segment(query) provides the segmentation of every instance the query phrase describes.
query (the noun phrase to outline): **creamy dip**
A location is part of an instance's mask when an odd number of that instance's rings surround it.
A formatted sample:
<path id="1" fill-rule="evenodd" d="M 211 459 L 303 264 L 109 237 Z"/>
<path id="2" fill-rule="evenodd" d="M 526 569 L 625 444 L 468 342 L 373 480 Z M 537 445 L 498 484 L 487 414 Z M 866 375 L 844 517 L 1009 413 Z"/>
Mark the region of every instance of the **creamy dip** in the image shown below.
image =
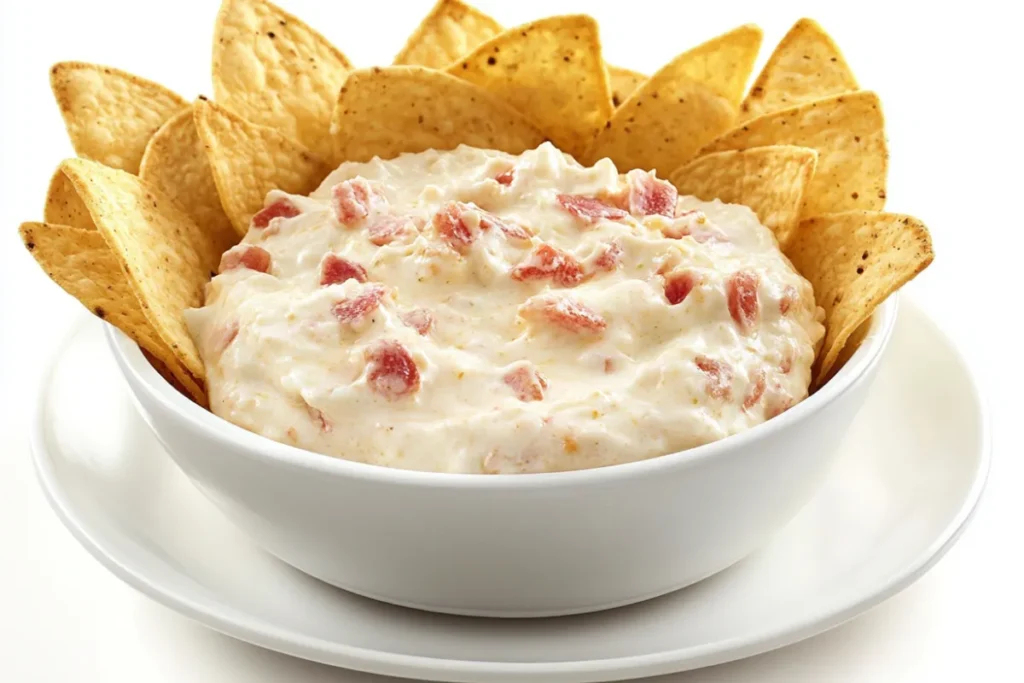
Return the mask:
<path id="1" fill-rule="evenodd" d="M 272 439 L 324 454 L 395 468 L 462 473 L 522 473 L 583 469 L 650 458 L 711 442 L 760 424 L 806 397 L 814 354 L 824 332 L 810 285 L 782 255 L 771 232 L 746 207 L 677 196 L 673 186 L 641 170 L 621 175 L 608 159 L 585 168 L 547 143 L 518 156 L 466 147 L 342 165 L 308 198 L 272 191 L 241 244 L 224 254 L 219 273 L 208 286 L 205 307 L 185 312 L 206 366 L 211 411 L 234 424 Z"/>

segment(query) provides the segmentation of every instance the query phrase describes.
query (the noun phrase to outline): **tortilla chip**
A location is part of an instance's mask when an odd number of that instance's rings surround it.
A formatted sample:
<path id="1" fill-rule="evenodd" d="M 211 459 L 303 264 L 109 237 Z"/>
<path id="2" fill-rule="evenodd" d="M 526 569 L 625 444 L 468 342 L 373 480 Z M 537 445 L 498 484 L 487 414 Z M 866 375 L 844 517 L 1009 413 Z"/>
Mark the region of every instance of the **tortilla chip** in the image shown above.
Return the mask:
<path id="1" fill-rule="evenodd" d="M 142 180 L 162 190 L 175 200 L 197 225 L 207 233 L 221 251 L 225 251 L 238 242 L 238 236 L 222 207 L 206 152 L 195 125 L 193 108 L 190 107 L 174 117 L 158 130 L 148 144 L 141 163 L 139 175 Z"/>
<path id="2" fill-rule="evenodd" d="M 769 146 L 740 151 L 719 152 L 699 157 L 673 172 L 668 178 L 682 194 L 691 195 L 707 201 L 718 199 L 726 203 L 742 204 L 751 208 L 762 224 L 772 230 L 780 244 L 785 244 L 799 220 L 805 192 L 813 177 L 818 155 L 813 149 L 793 146 Z"/>
<path id="3" fill-rule="evenodd" d="M 136 296 L 146 318 L 177 359 L 197 378 L 204 378 L 204 367 L 185 323 L 183 310 L 203 305 L 203 288 L 217 267 L 221 253 L 208 235 L 192 222 L 167 195 L 130 174 L 82 159 L 70 159 L 62 162 L 61 168 L 79 194 Z"/>
<path id="4" fill-rule="evenodd" d="M 887 298 L 928 266 L 934 257 L 929 231 L 918 219 L 901 214 L 853 211 L 807 219 L 800 223 L 785 251 L 798 271 L 812 283 L 817 303 L 825 309 L 826 335 L 815 373 L 815 382 L 819 385 L 827 378 L 849 337 Z"/>
<path id="5" fill-rule="evenodd" d="M 63 289 L 74 297 L 95 315 L 123 331 L 157 362 L 157 370 L 181 391 L 205 406 L 205 394 L 199 381 L 186 370 L 148 322 L 138 301 L 118 263 L 102 235 L 98 230 L 43 223 L 25 222 L 20 227 L 19 232 L 26 247 L 49 277 Z"/>
<path id="6" fill-rule="evenodd" d="M 295 194 L 309 194 L 333 168 L 300 145 L 273 129 L 249 122 L 215 103 L 200 99 L 194 105 L 194 120 L 200 138 L 203 142 L 222 206 L 239 236 L 244 236 L 248 230 L 251 216 L 263 207 L 266 194 L 271 190 L 276 189 Z"/>
<path id="7" fill-rule="evenodd" d="M 814 178 L 806 196 L 803 217 L 852 210 L 881 210 L 885 204 L 888 157 L 881 104 L 874 92 L 860 91 L 812 102 L 763 116 L 727 133 L 705 147 L 702 153 L 784 144 L 815 148 L 820 156 Z"/>
<path id="8" fill-rule="evenodd" d="M 475 50 L 447 69 L 448 73 L 479 86 L 493 95 L 506 101 L 532 121 L 553 144 L 569 154 L 580 157 L 596 134 L 613 113 L 607 73 L 601 57 L 601 47 L 597 23 L 585 14 L 546 18 L 508 30 L 479 45 Z"/>
<path id="9" fill-rule="evenodd" d="M 318 33 L 297 18 L 264 0 L 224 0 L 215 24 L 212 79 L 215 98 L 219 103 L 255 123 L 271 127 L 311 149 L 326 155 L 329 151 L 329 130 L 331 114 L 337 93 L 352 67 L 347 58 Z"/>
<path id="10" fill-rule="evenodd" d="M 461 57 L 475 49 L 478 45 L 502 32 L 502 26 L 491 17 L 458 0 L 439 0 L 410 37 L 401 51 L 394 59 L 394 65 L 419 65 L 436 69 L 444 69 Z"/>
<path id="11" fill-rule="evenodd" d="M 585 157 L 589 164 L 607 156 L 623 171 L 635 168 L 652 169 L 664 176 L 695 156 L 699 149 L 732 127 L 743 88 L 752 69 L 761 42 L 762 32 L 757 26 L 745 25 L 683 53 L 648 79 L 620 106 L 594 141 Z"/>
<path id="12" fill-rule="evenodd" d="M 608 76 L 612 99 L 613 107 L 619 107 L 648 77 L 643 74 L 625 68 L 607 65 Z"/>
<path id="13" fill-rule="evenodd" d="M 463 144 L 517 154 L 537 146 L 544 140 L 543 135 L 519 113 L 501 100 L 492 96 L 478 86 L 442 72 L 416 66 L 396 66 L 354 71 L 341 90 L 332 125 L 336 161 L 367 161 L 376 156 L 387 159 L 409 152 L 419 152 L 430 149 L 449 150 Z"/>
<path id="14" fill-rule="evenodd" d="M 780 42 L 768 60 L 741 106 L 739 120 L 744 121 L 772 112 L 831 96 L 856 91 L 858 87 L 855 77 L 832 39 L 817 22 L 805 18 L 799 20 Z"/>
<path id="15" fill-rule="evenodd" d="M 44 222 L 52 224 L 95 230 L 96 227 L 85 205 L 61 168 L 58 168 L 52 176 L 48 190 L 44 210 Z"/>
<path id="16" fill-rule="evenodd" d="M 50 68 L 50 83 L 76 154 L 131 173 L 137 173 L 146 144 L 154 132 L 168 119 L 188 104 L 184 99 L 160 85 L 114 68 L 79 62 L 61 62 Z"/>

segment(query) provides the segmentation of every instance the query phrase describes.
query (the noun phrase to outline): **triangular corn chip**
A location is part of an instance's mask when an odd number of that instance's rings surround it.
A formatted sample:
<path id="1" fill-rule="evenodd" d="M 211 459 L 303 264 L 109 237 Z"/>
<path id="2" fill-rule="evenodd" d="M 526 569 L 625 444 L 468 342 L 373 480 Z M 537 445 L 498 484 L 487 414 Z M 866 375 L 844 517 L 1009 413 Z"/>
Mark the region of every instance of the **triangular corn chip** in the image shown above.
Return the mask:
<path id="1" fill-rule="evenodd" d="M 154 132 L 167 120 L 188 104 L 185 100 L 163 86 L 111 67 L 79 62 L 60 62 L 50 69 L 50 82 L 76 155 L 136 174 L 146 145 Z"/>
<path id="2" fill-rule="evenodd" d="M 681 54 L 647 80 L 620 106 L 594 141 L 584 158 L 590 163 L 607 156 L 623 171 L 635 168 L 652 169 L 664 176 L 695 156 L 700 148 L 730 128 L 734 122 L 743 87 L 753 66 L 762 38 L 761 29 L 747 24 Z"/>
<path id="3" fill-rule="evenodd" d="M 254 124 L 214 103 L 200 99 L 194 105 L 195 125 L 205 148 L 222 206 L 239 236 L 244 236 L 248 230 L 251 216 L 263 207 L 266 194 L 274 189 L 296 194 L 309 194 L 332 169 L 322 160 L 297 143 L 271 128 Z"/>
<path id="4" fill-rule="evenodd" d="M 929 231 L 918 219 L 900 214 L 854 211 L 809 218 L 799 225 L 785 251 L 797 269 L 813 286 L 817 303 L 825 309 L 826 335 L 815 373 L 815 382 L 819 385 L 827 379 L 841 351 L 853 332 L 870 317 L 877 306 L 928 266 L 934 258 Z"/>
<path id="5" fill-rule="evenodd" d="M 609 65 L 607 67 L 613 107 L 619 107 L 641 84 L 647 80 L 647 76 L 638 72 L 626 68 Z"/>
<path id="6" fill-rule="evenodd" d="M 21 225 L 19 231 L 25 246 L 49 277 L 63 289 L 74 297 L 95 315 L 123 331 L 158 362 L 158 371 L 199 403 L 205 405 L 205 394 L 200 383 L 179 361 L 150 324 L 118 263 L 103 236 L 98 230 L 43 223 L 26 222 Z"/>
<path id="7" fill-rule="evenodd" d="M 489 16 L 458 0 L 439 0 L 409 38 L 401 51 L 394 59 L 394 65 L 419 65 L 442 70 L 483 42 L 503 31 L 500 24 Z"/>
<path id="8" fill-rule="evenodd" d="M 742 204 L 752 209 L 762 224 L 772 230 L 780 244 L 785 244 L 799 220 L 805 192 L 812 179 L 817 159 L 816 151 L 809 148 L 789 146 L 769 146 L 740 151 L 717 152 L 696 158 L 672 173 L 668 178 L 682 194 L 691 195 L 707 201 L 718 199 L 726 203 Z"/>
<path id="9" fill-rule="evenodd" d="M 612 114 L 612 107 L 607 74 L 603 61 L 597 23 L 584 14 L 550 17 L 510 29 L 485 42 L 447 69 L 448 73 L 479 86 L 493 95 L 506 101 L 532 121 L 544 135 L 564 152 L 580 157 L 592 139 Z"/>
<path id="10" fill-rule="evenodd" d="M 161 191 L 146 184 L 134 175 L 82 159 L 64 160 L 60 167 L 77 191 L 135 294 L 146 318 L 163 341 L 191 374 L 198 378 L 204 378 L 204 367 L 186 326 L 183 313 L 186 308 L 202 306 L 204 286 L 217 266 L 221 253 L 211 239 Z"/>
<path id="11" fill-rule="evenodd" d="M 74 187 L 61 168 L 57 168 L 51 179 L 44 208 L 44 222 L 52 224 L 95 230 L 96 228 L 91 216 Z"/>
<path id="12" fill-rule="evenodd" d="M 367 161 L 377 156 L 387 159 L 408 152 L 419 152 L 430 149 L 449 150 L 463 144 L 517 154 L 543 143 L 544 136 L 519 113 L 503 101 L 490 95 L 480 87 L 442 72 L 415 66 L 394 66 L 353 72 L 341 90 L 332 125 L 334 136 L 336 161 Z"/>
<path id="13" fill-rule="evenodd" d="M 165 192 L 180 205 L 198 226 L 208 233 L 221 251 L 225 251 L 238 242 L 238 235 L 223 209 L 204 146 L 196 129 L 193 109 L 189 107 L 171 119 L 155 133 L 147 146 L 140 168 L 140 178 Z"/>
<path id="14" fill-rule="evenodd" d="M 328 137 L 331 114 L 338 91 L 351 68 L 347 58 L 318 33 L 297 18 L 264 0 L 224 0 L 215 25 L 212 74 L 215 100 L 252 122 L 274 128 L 316 152 L 329 154 Z"/>
<path id="15" fill-rule="evenodd" d="M 745 121 L 772 112 L 827 97 L 857 90 L 859 85 L 838 48 L 831 38 L 817 22 L 805 18 L 799 20 L 780 42 L 768 60 L 741 106 L 739 121 Z"/>
<path id="16" fill-rule="evenodd" d="M 855 210 L 879 210 L 884 207 L 888 157 L 881 106 L 876 95 L 867 90 L 807 103 L 759 117 L 725 134 L 705 147 L 702 153 L 784 144 L 815 148 L 819 157 L 814 179 L 805 199 L 804 216 Z"/>

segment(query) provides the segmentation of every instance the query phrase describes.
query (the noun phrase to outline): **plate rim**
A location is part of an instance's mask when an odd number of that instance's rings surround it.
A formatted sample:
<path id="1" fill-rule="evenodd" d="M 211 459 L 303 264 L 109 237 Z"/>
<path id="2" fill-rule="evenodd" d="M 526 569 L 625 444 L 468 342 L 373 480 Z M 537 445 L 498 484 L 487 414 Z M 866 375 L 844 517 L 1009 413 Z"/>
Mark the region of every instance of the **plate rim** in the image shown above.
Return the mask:
<path id="1" fill-rule="evenodd" d="M 972 472 L 973 482 L 955 515 L 917 560 L 873 590 L 839 608 L 791 624 L 787 628 L 762 631 L 747 636 L 647 654 L 566 662 L 503 662 L 451 659 L 385 652 L 298 634 L 255 618 L 223 602 L 197 599 L 164 588 L 111 553 L 81 520 L 64 497 L 50 463 L 54 461 L 47 446 L 44 414 L 56 363 L 47 363 L 35 385 L 29 442 L 37 482 L 51 508 L 75 539 L 105 568 L 134 589 L 170 609 L 223 634 L 251 644 L 291 656 L 333 666 L 379 675 L 463 682 L 476 681 L 483 677 L 493 681 L 527 681 L 543 677 L 544 681 L 582 683 L 648 677 L 695 669 L 753 656 L 793 644 L 835 628 L 891 598 L 925 575 L 956 543 L 976 513 L 990 474 L 992 457 L 990 413 L 979 378 L 959 344 L 922 307 L 911 302 L 910 307 L 938 334 L 957 358 L 971 388 L 979 420 L 978 465 Z M 70 326 L 50 353 L 51 359 L 61 356 L 92 319 L 82 314 Z"/>

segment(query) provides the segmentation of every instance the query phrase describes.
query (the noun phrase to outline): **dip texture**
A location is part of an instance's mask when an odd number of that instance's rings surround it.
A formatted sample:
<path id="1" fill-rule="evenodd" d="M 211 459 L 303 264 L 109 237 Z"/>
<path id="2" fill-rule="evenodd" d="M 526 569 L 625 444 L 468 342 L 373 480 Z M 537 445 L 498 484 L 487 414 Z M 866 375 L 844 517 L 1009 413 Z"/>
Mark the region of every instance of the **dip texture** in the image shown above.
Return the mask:
<path id="1" fill-rule="evenodd" d="M 670 184 L 640 170 L 622 174 L 607 159 L 585 168 L 547 143 L 518 156 L 466 147 L 342 165 L 309 198 L 271 191 L 242 243 L 224 254 L 219 273 L 208 285 L 205 307 L 187 311 L 188 324 L 205 363 L 211 411 L 247 430 L 318 453 L 395 468 L 464 473 L 527 473 L 591 468 L 650 458 L 708 443 L 755 426 L 805 399 L 823 327 L 810 285 L 781 253 L 772 234 L 747 207 L 678 196 Z"/>

